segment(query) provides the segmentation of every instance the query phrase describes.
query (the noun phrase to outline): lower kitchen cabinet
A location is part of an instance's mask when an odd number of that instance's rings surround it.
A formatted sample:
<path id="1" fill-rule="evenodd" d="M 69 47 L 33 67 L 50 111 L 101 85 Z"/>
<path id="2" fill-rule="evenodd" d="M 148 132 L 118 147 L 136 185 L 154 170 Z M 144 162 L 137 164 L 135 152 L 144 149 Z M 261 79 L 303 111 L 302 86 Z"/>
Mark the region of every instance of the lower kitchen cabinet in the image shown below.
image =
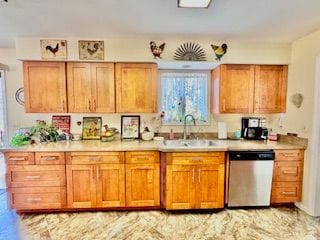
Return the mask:
<path id="1" fill-rule="evenodd" d="M 303 170 L 304 154 L 304 150 L 275 150 L 275 161 L 274 165 L 272 185 L 271 200 L 271 204 L 292 203 L 301 201 L 302 187 Z"/>
<path id="2" fill-rule="evenodd" d="M 222 208 L 224 207 L 224 180 L 225 174 L 224 153 L 219 153 L 171 153 L 167 154 L 166 181 L 166 209 L 199 209 Z"/>
<path id="3" fill-rule="evenodd" d="M 97 195 L 96 201 L 97 199 L 96 207 L 110 207 L 125 206 L 125 177 L 124 164 L 102 164 L 96 166 L 97 182 Z"/>
<path id="4" fill-rule="evenodd" d="M 142 152 L 126 152 L 126 206 L 133 207 L 143 207 L 160 206 L 160 177 L 159 152 L 151 152 L 146 151 Z"/>
<path id="5" fill-rule="evenodd" d="M 89 165 L 85 164 L 83 165 L 67 165 L 67 199 L 69 208 L 84 208 L 107 207 L 120 207 L 125 205 L 125 201 L 124 168 L 124 164 L 104 164 L 94 165 L 96 164 Z"/>
<path id="6" fill-rule="evenodd" d="M 69 208 L 86 208 L 95 207 L 96 203 L 96 181 L 94 177 L 94 173 L 95 165 L 67 165 L 66 169 L 67 173 L 67 202 Z"/>
<path id="7" fill-rule="evenodd" d="M 190 209 L 195 208 L 196 197 L 195 194 L 196 189 L 195 184 L 195 166 L 183 165 L 167 165 L 166 178 L 166 209 Z"/>
<path id="8" fill-rule="evenodd" d="M 67 174 L 67 204 L 68 208 L 90 208 L 113 207 L 121 207 L 125 206 L 125 172 L 123 158 L 123 153 L 117 152 L 72 152 L 67 154 L 67 164 L 66 168 Z"/>

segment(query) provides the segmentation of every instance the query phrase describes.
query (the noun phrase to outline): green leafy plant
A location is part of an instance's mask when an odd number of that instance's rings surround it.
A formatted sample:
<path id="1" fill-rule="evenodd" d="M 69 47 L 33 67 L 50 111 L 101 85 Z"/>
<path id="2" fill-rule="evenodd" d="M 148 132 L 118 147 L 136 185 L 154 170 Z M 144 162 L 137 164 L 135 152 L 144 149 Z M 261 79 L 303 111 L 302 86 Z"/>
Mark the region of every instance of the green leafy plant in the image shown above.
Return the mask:
<path id="1" fill-rule="evenodd" d="M 12 146 L 22 146 L 27 144 L 31 144 L 35 142 L 35 138 L 41 142 L 52 142 L 56 141 L 59 135 L 56 127 L 50 124 L 46 124 L 46 122 L 41 120 L 37 120 L 37 122 L 35 126 L 31 127 L 30 131 L 23 134 L 18 133 L 11 139 L 10 144 Z"/>

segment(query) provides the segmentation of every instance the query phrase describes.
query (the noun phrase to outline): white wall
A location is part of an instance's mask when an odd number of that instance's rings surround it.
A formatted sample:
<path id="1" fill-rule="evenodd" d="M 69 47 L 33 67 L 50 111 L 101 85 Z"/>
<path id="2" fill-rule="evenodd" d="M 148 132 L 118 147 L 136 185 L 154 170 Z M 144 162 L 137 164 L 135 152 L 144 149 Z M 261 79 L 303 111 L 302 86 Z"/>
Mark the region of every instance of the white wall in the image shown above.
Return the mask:
<path id="1" fill-rule="evenodd" d="M 320 206 L 320 202 L 316 202 L 316 196 L 320 194 L 319 192 L 316 192 L 316 177 L 320 166 L 319 159 L 316 158 L 319 145 L 314 148 L 311 147 L 314 137 L 319 137 L 319 132 L 313 137 L 313 133 L 316 129 L 313 128 L 314 104 L 319 104 L 319 99 L 314 99 L 315 84 L 316 60 L 317 56 L 320 54 L 320 31 L 317 31 L 292 43 L 292 54 L 291 63 L 289 67 L 288 96 L 290 96 L 295 93 L 302 93 L 304 97 L 304 101 L 300 109 L 296 108 L 292 104 L 288 104 L 286 116 L 283 124 L 283 128 L 280 132 L 284 133 L 289 132 L 296 132 L 301 136 L 309 138 L 309 147 L 306 152 L 306 157 L 304 167 L 303 189 L 302 202 L 299 206 L 307 211 L 310 215 L 320 214 L 320 212 L 316 213 L 316 203 L 319 210 Z"/>

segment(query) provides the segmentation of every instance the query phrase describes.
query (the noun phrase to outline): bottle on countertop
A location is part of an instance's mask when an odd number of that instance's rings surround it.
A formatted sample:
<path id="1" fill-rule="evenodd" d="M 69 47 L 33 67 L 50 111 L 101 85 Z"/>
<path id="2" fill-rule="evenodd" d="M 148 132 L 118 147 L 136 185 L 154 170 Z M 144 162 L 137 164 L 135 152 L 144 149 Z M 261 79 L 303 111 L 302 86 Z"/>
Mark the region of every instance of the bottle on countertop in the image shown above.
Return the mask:
<path id="1" fill-rule="evenodd" d="M 173 129 L 171 129 L 169 135 L 169 139 L 172 140 L 174 139 L 174 134 Z"/>

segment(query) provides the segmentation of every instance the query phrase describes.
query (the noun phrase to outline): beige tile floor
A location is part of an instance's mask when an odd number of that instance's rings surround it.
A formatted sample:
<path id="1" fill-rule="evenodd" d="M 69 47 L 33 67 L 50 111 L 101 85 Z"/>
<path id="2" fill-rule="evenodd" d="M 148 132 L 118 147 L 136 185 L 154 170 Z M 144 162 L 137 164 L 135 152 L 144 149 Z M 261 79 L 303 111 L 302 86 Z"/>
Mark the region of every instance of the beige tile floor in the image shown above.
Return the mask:
<path id="1" fill-rule="evenodd" d="M 64 239 L 68 240 L 75 239 L 139 239 L 143 240 L 148 239 L 171 239 L 175 240 L 186 239 L 209 239 L 213 240 L 228 239 L 242 239 L 246 240 L 255 239 L 271 239 L 288 240 L 295 239 L 299 240 L 306 239 L 320 239 L 320 218 L 312 217 L 295 208 L 272 208 L 268 209 L 233 210 L 227 209 L 218 212 L 208 213 L 178 213 L 155 211 L 111 212 L 92 212 L 72 213 L 20 215 L 20 222 L 23 239 L 55 239 L 59 240 Z"/>

